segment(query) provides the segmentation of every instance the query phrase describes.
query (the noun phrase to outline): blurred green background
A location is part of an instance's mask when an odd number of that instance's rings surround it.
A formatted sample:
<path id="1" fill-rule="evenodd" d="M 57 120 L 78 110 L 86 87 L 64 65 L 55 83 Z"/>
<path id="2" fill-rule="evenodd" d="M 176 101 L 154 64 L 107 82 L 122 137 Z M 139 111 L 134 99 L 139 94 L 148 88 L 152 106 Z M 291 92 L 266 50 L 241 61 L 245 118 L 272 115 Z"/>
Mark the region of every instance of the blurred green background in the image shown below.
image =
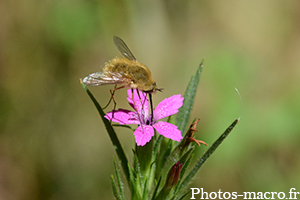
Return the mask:
<path id="1" fill-rule="evenodd" d="M 110 180 L 110 176 L 113 172 L 112 158 L 114 150 L 97 112 L 89 98 L 79 83 L 79 79 L 99 70 L 103 63 L 116 56 L 121 56 L 112 40 L 113 34 L 121 37 L 128 45 L 138 60 L 149 67 L 158 86 L 165 91 L 154 96 L 154 104 L 174 94 L 183 94 L 190 77 L 196 70 L 203 57 L 205 57 L 205 63 L 198 90 L 192 116 L 201 118 L 196 137 L 211 145 L 234 119 L 241 116 L 241 121 L 230 135 L 200 171 L 191 186 L 201 188 L 208 192 L 221 190 L 225 192 L 263 191 L 288 192 L 293 186 L 299 193 L 300 177 L 300 127 L 299 123 L 300 103 L 299 81 L 300 75 L 300 2 L 296 0 L 282 1 L 278 0 L 252 1 L 194 1 L 168 0 L 163 1 L 79 0 L 41 1 L 31 0 L 23 1 L 19 0 L 11 1 L 0 1 L 0 195 L 0 199 L 60 200 L 65 199 L 113 199 Z M 134 138 L 129 130 L 115 128 L 128 155 L 131 156 L 134 145 Z M 109 91 L 113 86 L 89 88 L 104 107 L 110 96 Z M 119 107 L 129 107 L 125 101 L 126 89 L 118 92 L 115 97 Z M 208 147 L 201 146 L 198 151 L 199 157 Z M 239 89 L 242 97 L 242 102 L 236 92 L 235 87 Z M 106 111 L 113 109 L 111 104 Z"/>

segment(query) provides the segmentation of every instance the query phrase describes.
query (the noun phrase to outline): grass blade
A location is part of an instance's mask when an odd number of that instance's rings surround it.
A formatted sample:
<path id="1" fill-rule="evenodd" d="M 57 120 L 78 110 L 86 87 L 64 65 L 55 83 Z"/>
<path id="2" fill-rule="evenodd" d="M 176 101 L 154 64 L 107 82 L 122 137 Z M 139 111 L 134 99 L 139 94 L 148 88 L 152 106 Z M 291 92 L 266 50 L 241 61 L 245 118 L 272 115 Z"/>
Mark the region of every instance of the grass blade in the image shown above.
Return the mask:
<path id="1" fill-rule="evenodd" d="M 175 124 L 177 125 L 179 130 L 181 130 L 181 132 L 184 132 L 190 116 L 190 112 L 191 112 L 195 97 L 197 89 L 199 83 L 200 77 L 202 71 L 204 60 L 205 59 L 203 59 L 199 66 L 197 71 L 195 75 L 192 75 L 186 90 L 184 96 L 183 106 L 180 108 L 178 114 L 177 112 L 176 122 Z"/>
<path id="2" fill-rule="evenodd" d="M 125 176 L 129 185 L 130 182 L 128 164 L 127 166 L 128 161 L 126 156 L 124 152 L 120 142 L 110 122 L 104 117 L 106 115 L 97 101 L 87 87 L 83 84 L 81 80 L 80 81 L 83 87 L 84 88 L 94 104 L 99 113 L 104 124 L 117 154 L 120 160 Z"/>

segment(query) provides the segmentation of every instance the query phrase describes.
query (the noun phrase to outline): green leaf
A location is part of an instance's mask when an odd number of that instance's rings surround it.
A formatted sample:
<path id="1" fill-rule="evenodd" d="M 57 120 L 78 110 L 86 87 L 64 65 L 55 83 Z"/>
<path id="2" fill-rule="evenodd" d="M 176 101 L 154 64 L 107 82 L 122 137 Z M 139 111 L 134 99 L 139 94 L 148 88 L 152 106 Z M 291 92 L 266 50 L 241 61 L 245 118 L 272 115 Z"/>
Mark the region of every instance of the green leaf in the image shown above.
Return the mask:
<path id="1" fill-rule="evenodd" d="M 143 146 L 137 146 L 136 144 L 136 155 L 137 155 L 140 166 L 141 173 L 144 175 L 142 176 L 144 176 L 149 173 L 151 163 L 152 163 L 153 150 L 154 144 L 154 136 L 150 141 Z"/>
<path id="2" fill-rule="evenodd" d="M 155 200 L 155 197 L 156 195 L 161 182 L 161 177 L 160 177 L 158 182 L 155 188 L 152 198 L 152 200 Z"/>
<path id="3" fill-rule="evenodd" d="M 178 200 L 183 200 L 185 196 L 187 196 L 191 192 L 191 190 L 189 190 L 184 194 Z M 176 196 L 175 196 L 176 197 Z M 176 199 L 176 198 L 175 199 Z"/>
<path id="4" fill-rule="evenodd" d="M 151 190 L 152 192 L 152 188 L 154 185 L 155 179 L 156 163 L 157 162 L 153 161 L 150 167 L 150 170 L 148 175 L 147 184 L 145 184 L 145 186 L 147 189 L 147 193 L 144 193 L 144 195 L 148 197 L 150 195 L 148 194 Z"/>
<path id="5" fill-rule="evenodd" d="M 185 178 L 182 182 L 179 188 L 179 190 L 180 190 L 186 186 L 191 180 L 195 175 L 200 168 L 210 156 L 219 146 L 223 141 L 229 134 L 233 129 L 237 123 L 238 123 L 239 119 L 236 119 L 224 132 L 214 143 L 205 153 L 192 170 Z"/>
<path id="6" fill-rule="evenodd" d="M 149 187 L 148 186 L 149 182 L 148 178 L 146 178 L 144 186 L 143 196 L 143 200 L 147 200 L 148 198 L 149 191 Z"/>
<path id="7" fill-rule="evenodd" d="M 186 90 L 184 96 L 183 106 L 180 108 L 178 114 L 177 112 L 176 122 L 175 124 L 177 125 L 179 130 L 182 132 L 184 132 L 190 116 L 190 112 L 191 112 L 193 106 L 196 93 L 200 78 L 200 76 L 202 71 L 204 60 L 205 59 L 203 59 L 199 66 L 197 71 L 195 75 L 192 75 Z"/>
<path id="8" fill-rule="evenodd" d="M 136 176 L 137 179 L 137 177 L 140 178 L 144 176 L 141 174 L 140 166 L 140 163 L 136 153 L 137 152 L 133 151 L 134 153 L 134 172 Z M 138 182 L 136 182 L 136 184 L 141 184 Z M 139 180 L 138 178 L 137 180 Z"/>
<path id="9" fill-rule="evenodd" d="M 163 136 L 161 135 L 160 134 L 155 142 L 154 147 L 153 154 L 152 159 L 153 157 L 152 161 L 155 161 L 157 159 L 159 147 L 163 139 Z"/>
<path id="10" fill-rule="evenodd" d="M 135 184 L 135 178 L 133 174 L 132 170 L 128 162 L 129 176 L 130 180 L 130 184 L 128 185 L 130 185 L 131 193 L 133 196 L 135 192 L 135 186 L 136 182 Z"/>
<path id="11" fill-rule="evenodd" d="M 104 118 L 105 114 L 101 107 L 97 101 L 87 87 L 83 84 L 81 80 L 80 81 L 83 87 L 84 88 L 94 104 L 100 115 L 108 133 L 110 138 L 112 142 L 116 152 L 121 162 L 121 165 L 123 169 L 125 176 L 129 185 L 130 182 L 128 164 L 127 166 L 128 161 L 126 156 L 124 152 L 120 142 L 109 120 L 108 121 L 105 117 Z"/>
<path id="12" fill-rule="evenodd" d="M 188 150 L 180 159 L 180 163 L 184 164 L 183 165 L 182 169 L 181 170 L 181 177 L 183 176 L 188 165 L 188 164 L 193 156 L 193 153 L 195 148 L 194 146 Z"/>
<path id="13" fill-rule="evenodd" d="M 134 169 L 135 175 L 136 173 L 135 180 L 134 193 L 131 194 L 135 194 L 136 199 L 142 199 L 143 193 L 143 185 L 144 187 L 142 180 L 143 182 L 143 174 L 141 173 L 140 164 L 138 157 L 135 151 L 134 154 Z"/>
<path id="14" fill-rule="evenodd" d="M 166 161 L 170 154 L 172 149 L 172 140 L 168 139 L 163 137 L 161 143 L 159 150 L 159 155 L 156 160 L 156 169 L 155 178 L 157 179 L 162 176 L 160 175 L 165 172 L 162 171 L 166 163 Z"/>
<path id="15" fill-rule="evenodd" d="M 120 175 L 119 171 L 117 167 L 117 163 L 116 162 L 115 157 L 113 157 L 113 161 L 115 170 L 116 176 L 118 182 L 119 190 L 120 199 L 124 200 L 125 198 L 124 192 L 123 189 L 123 183 L 121 179 L 120 180 Z"/>
<path id="16" fill-rule="evenodd" d="M 180 163 L 183 163 L 182 169 L 181 170 L 180 179 L 178 183 L 175 188 L 175 193 L 174 191 L 175 196 L 179 196 L 178 195 L 180 192 L 179 188 L 180 184 L 181 183 L 185 173 L 194 154 L 193 154 L 195 147 L 193 146 L 190 150 L 185 153 L 180 160 Z"/>
<path id="17" fill-rule="evenodd" d="M 183 156 L 182 153 L 182 145 L 178 145 L 171 151 L 167 151 L 171 149 L 172 148 L 168 148 L 166 152 L 167 152 L 163 158 L 163 164 L 159 172 L 163 173 L 164 174 L 168 174 L 169 171 L 174 164 L 178 161 L 183 164 L 185 162 L 189 155 L 194 149 L 194 147 L 192 146 L 188 147 Z M 162 179 L 164 182 L 166 177 L 164 175 L 162 178 Z M 170 144 L 174 141 L 170 140 L 169 139 L 169 144 Z M 182 142 L 184 143 L 183 139 Z"/>
<path id="18" fill-rule="evenodd" d="M 112 183 L 113 193 L 117 200 L 123 200 L 120 198 L 120 194 L 117 188 L 117 186 L 113 176 L 112 174 L 111 177 Z"/>

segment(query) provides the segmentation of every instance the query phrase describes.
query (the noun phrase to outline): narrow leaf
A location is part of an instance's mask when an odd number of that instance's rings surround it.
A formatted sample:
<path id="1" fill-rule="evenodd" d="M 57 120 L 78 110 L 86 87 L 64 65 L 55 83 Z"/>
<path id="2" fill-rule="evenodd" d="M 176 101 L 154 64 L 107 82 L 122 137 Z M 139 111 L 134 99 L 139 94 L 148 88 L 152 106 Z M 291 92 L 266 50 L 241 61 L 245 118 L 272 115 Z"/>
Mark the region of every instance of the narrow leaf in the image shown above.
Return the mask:
<path id="1" fill-rule="evenodd" d="M 238 123 L 239 119 L 236 119 L 224 132 L 214 143 L 205 153 L 199 161 L 192 170 L 185 178 L 182 182 L 180 186 L 179 190 L 185 187 L 191 180 L 195 175 L 196 173 L 205 162 L 219 146 L 223 141 L 229 134 L 233 129 L 237 123 Z"/>
<path id="2" fill-rule="evenodd" d="M 115 171 L 118 184 L 119 187 L 120 199 L 124 200 L 125 198 L 124 192 L 123 189 L 123 183 L 120 177 L 120 175 L 117 165 L 115 158 L 114 156 L 113 159 L 113 160 Z"/>
<path id="3" fill-rule="evenodd" d="M 130 187 L 132 196 L 133 194 L 134 196 L 135 190 L 135 178 L 133 174 L 132 170 L 128 162 L 129 175 L 130 181 L 130 185 L 129 183 Z"/>
<path id="4" fill-rule="evenodd" d="M 181 183 L 186 171 L 188 167 L 190 162 L 194 155 L 193 152 L 194 149 L 191 148 L 192 152 L 191 150 L 191 153 L 186 152 L 188 153 L 185 157 L 187 158 L 182 159 L 184 158 L 181 158 L 180 163 L 183 163 L 182 169 L 181 170 L 180 179 L 178 183 L 175 188 L 175 193 L 174 191 L 175 196 L 179 196 L 178 195 L 180 192 L 179 188 L 180 184 Z"/>
<path id="5" fill-rule="evenodd" d="M 172 140 L 166 138 L 162 138 L 162 139 L 159 151 L 159 155 L 156 160 L 156 171 L 155 178 L 157 179 L 161 176 L 162 172 L 163 174 L 166 173 L 162 171 L 162 170 L 167 162 L 166 161 L 168 158 L 171 152 L 172 148 Z"/>
<path id="6" fill-rule="evenodd" d="M 143 180 L 143 174 L 141 174 L 140 166 L 140 162 L 139 161 L 136 153 L 134 151 L 134 171 L 136 175 L 135 178 L 135 186 L 134 191 L 137 196 L 137 199 L 142 199 L 143 193 L 143 182 L 142 184 Z"/>
<path id="7" fill-rule="evenodd" d="M 159 135 L 157 140 L 155 141 L 153 153 L 153 161 L 156 160 L 157 155 L 158 153 L 160 143 L 161 144 L 163 137 L 162 135 Z"/>
<path id="8" fill-rule="evenodd" d="M 148 178 L 146 178 L 144 186 L 143 196 L 143 200 L 147 200 L 148 198 L 149 193 L 149 189 L 148 185 L 149 183 L 147 182 L 149 182 Z"/>
<path id="9" fill-rule="evenodd" d="M 195 97 L 201 74 L 204 62 L 204 59 L 203 59 L 199 66 L 197 71 L 195 75 L 192 75 L 186 90 L 184 96 L 183 106 L 180 108 L 178 114 L 177 112 L 176 122 L 175 124 L 177 125 L 179 130 L 181 130 L 181 132 L 184 132 L 190 116 L 190 112 L 191 112 Z"/>
<path id="10" fill-rule="evenodd" d="M 120 195 L 118 191 L 116 183 L 114 179 L 113 174 L 111 177 L 112 183 L 113 193 L 114 195 L 117 200 L 122 200 L 120 197 Z"/>
<path id="11" fill-rule="evenodd" d="M 189 149 L 180 159 L 180 163 L 184 164 L 183 165 L 182 169 L 181 170 L 181 178 L 184 174 L 188 164 L 193 156 L 193 153 L 195 148 L 193 147 Z"/>
<path id="12" fill-rule="evenodd" d="M 181 196 L 178 200 L 183 200 L 185 196 L 187 196 L 191 191 L 192 190 L 188 190 L 186 193 Z M 175 199 L 176 199 L 176 198 L 175 197 Z"/>
<path id="13" fill-rule="evenodd" d="M 144 176 L 141 174 L 140 166 L 140 163 L 138 159 L 137 154 L 135 152 L 134 150 L 134 173 L 137 175 L 135 176 L 140 178 Z"/>
<path id="14" fill-rule="evenodd" d="M 81 80 L 80 81 L 83 87 L 84 88 L 94 104 L 100 115 L 108 133 L 110 138 L 112 142 L 116 152 L 121 162 L 121 165 L 123 169 L 124 173 L 128 183 L 130 183 L 128 165 L 127 166 L 128 161 L 126 156 L 121 145 L 117 136 L 110 122 L 104 117 L 106 115 L 97 101 L 87 87 L 83 84 Z"/>
<path id="15" fill-rule="evenodd" d="M 150 191 L 152 191 L 152 188 L 154 184 L 155 180 L 156 163 L 154 160 L 153 163 L 151 163 L 149 174 L 146 176 L 148 177 L 147 180 L 147 186 L 145 183 L 145 187 L 147 187 L 148 191 L 146 192 L 149 192 L 146 194 L 148 197 L 148 194 Z"/>
<path id="16" fill-rule="evenodd" d="M 160 177 L 158 182 L 156 186 L 151 200 L 154 200 L 156 195 L 161 182 L 161 177 Z"/>

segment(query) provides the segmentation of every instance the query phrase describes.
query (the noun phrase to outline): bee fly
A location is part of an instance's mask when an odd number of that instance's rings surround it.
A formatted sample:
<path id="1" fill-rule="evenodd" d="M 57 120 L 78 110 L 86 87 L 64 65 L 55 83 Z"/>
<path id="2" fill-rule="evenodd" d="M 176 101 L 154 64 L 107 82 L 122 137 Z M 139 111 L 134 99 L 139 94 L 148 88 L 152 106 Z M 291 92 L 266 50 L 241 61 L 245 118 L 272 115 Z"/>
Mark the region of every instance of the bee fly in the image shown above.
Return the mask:
<path id="1" fill-rule="evenodd" d="M 113 96 L 115 91 L 124 88 L 132 88 L 132 99 L 135 104 L 133 96 L 133 90 L 135 89 L 147 93 L 149 97 L 151 109 L 151 123 L 153 120 L 153 116 L 152 93 L 157 91 L 161 91 L 163 90 L 156 87 L 156 83 L 153 79 L 150 70 L 146 66 L 141 63 L 137 61 L 135 57 L 122 39 L 114 35 L 113 39 L 116 46 L 121 53 L 125 58 L 115 58 L 105 63 L 105 65 L 100 68 L 100 71 L 91 74 L 83 79 L 83 83 L 89 86 L 99 86 L 103 85 L 114 84 L 115 88 L 110 90 L 111 97 L 108 103 L 104 108 L 106 108 L 113 99 L 114 105 L 114 109 L 115 111 L 116 103 Z M 121 85 L 118 88 L 117 85 Z M 136 110 L 137 110 L 136 106 L 134 105 Z"/>

